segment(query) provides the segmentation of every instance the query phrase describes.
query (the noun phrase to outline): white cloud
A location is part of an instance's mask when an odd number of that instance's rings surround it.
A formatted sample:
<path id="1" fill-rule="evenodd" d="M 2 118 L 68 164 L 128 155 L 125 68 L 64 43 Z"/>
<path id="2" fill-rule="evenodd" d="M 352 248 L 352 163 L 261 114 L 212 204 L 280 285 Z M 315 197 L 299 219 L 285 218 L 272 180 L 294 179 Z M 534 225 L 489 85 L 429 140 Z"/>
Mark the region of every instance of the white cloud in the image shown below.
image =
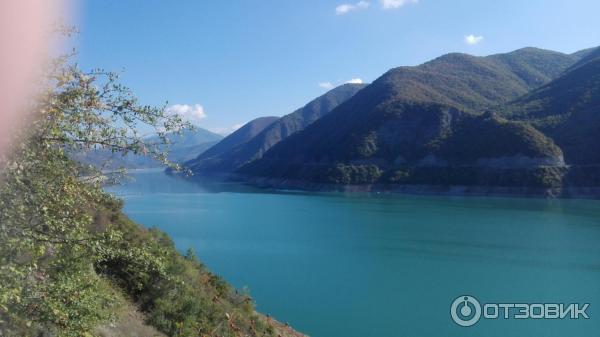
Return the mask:
<path id="1" fill-rule="evenodd" d="M 221 135 L 226 136 L 232 133 L 243 126 L 243 124 L 235 124 L 229 127 L 220 127 L 210 129 L 210 131 Z"/>
<path id="2" fill-rule="evenodd" d="M 181 104 L 176 104 L 166 108 L 165 112 L 169 115 L 179 115 L 183 119 L 194 124 L 198 123 L 203 119 L 207 117 L 207 116 L 202 105 L 198 104 L 193 105 Z"/>
<path id="3" fill-rule="evenodd" d="M 336 83 L 330 82 L 322 82 L 318 83 L 318 86 L 324 89 L 330 90 L 341 84 L 343 82 L 339 81 L 334 82 Z M 343 83 L 346 84 L 362 84 L 365 82 L 360 78 L 353 78 L 349 80 L 344 82 Z"/>
<path id="4" fill-rule="evenodd" d="M 350 80 L 345 83 L 352 84 L 362 84 L 364 83 L 362 79 L 358 78 L 354 78 Z"/>
<path id="5" fill-rule="evenodd" d="M 385 9 L 396 9 L 408 4 L 415 4 L 419 2 L 419 0 L 380 0 L 382 8 Z"/>
<path id="6" fill-rule="evenodd" d="M 334 85 L 330 82 L 322 82 L 318 83 L 318 86 L 325 89 L 333 89 L 334 87 Z"/>
<path id="7" fill-rule="evenodd" d="M 485 37 L 481 36 L 476 36 L 472 34 L 471 35 L 465 36 L 464 40 L 466 44 L 471 45 L 476 45 L 483 41 Z"/>
<path id="8" fill-rule="evenodd" d="M 335 11 L 337 15 L 343 15 L 353 11 L 364 10 L 368 8 L 369 8 L 370 4 L 368 1 L 360 1 L 354 4 L 342 4 L 336 7 Z"/>

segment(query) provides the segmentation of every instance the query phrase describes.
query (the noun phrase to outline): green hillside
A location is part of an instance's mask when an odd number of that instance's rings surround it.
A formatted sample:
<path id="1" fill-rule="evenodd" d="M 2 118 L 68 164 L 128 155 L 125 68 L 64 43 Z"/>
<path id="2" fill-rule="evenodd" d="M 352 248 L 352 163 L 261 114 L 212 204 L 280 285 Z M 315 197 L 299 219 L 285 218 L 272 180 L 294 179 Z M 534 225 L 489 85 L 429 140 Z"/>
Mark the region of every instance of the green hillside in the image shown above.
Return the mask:
<path id="1" fill-rule="evenodd" d="M 256 312 L 252 300 L 247 293 L 233 289 L 224 280 L 208 271 L 191 251 L 181 255 L 167 235 L 155 229 L 146 229 L 128 219 L 122 211 L 122 202 L 102 190 L 104 177 L 99 171 L 80 165 L 68 157 L 68 150 L 101 148 L 126 154 L 147 155 L 160 160 L 165 159 L 164 144 L 171 133 L 189 130 L 189 125 L 176 116 L 167 114 L 164 109 L 140 105 L 130 91 L 116 81 L 117 77 L 111 73 L 98 73 L 91 77 L 68 62 L 69 58 L 60 58 L 44 80 L 44 93 L 38 100 L 27 128 L 14 135 L 12 153 L 0 158 L 0 335 L 8 337 L 86 337 L 221 336 L 228 337 L 251 336 L 302 336 L 290 328 Z M 157 145 L 131 131 L 142 125 L 164 135 Z"/>
<path id="2" fill-rule="evenodd" d="M 528 185 L 540 187 L 559 185 L 562 168 L 551 173 L 539 171 L 546 167 L 563 167 L 562 152 L 551 140 L 532 127 L 523 122 L 510 122 L 499 117 L 482 113 L 513 100 L 557 76 L 577 62 L 578 57 L 539 49 L 527 48 L 510 53 L 479 57 L 462 54 L 449 54 L 419 66 L 392 69 L 330 113 L 302 131 L 279 143 L 264 155 L 262 159 L 244 166 L 237 172 L 246 175 L 271 178 L 341 184 L 388 183 L 460 185 Z M 492 178 L 500 173 L 505 179 Z"/>
<path id="3" fill-rule="evenodd" d="M 572 67 L 561 77 L 552 82 L 513 102 L 501 110 L 505 116 L 515 120 L 528 121 L 541 130 L 550 137 L 564 150 L 567 163 L 578 165 L 600 165 L 600 153 L 596 148 L 596 137 L 600 129 L 600 49 L 588 53 L 586 57 Z"/>
<path id="4" fill-rule="evenodd" d="M 575 63 L 577 59 L 570 55 L 538 49 L 526 48 L 511 53 L 494 55 L 486 57 L 477 57 L 465 54 L 447 54 L 416 67 L 401 67 L 390 70 L 368 87 L 370 94 L 362 93 L 370 96 L 374 99 L 373 104 L 381 104 L 390 101 L 404 101 L 437 103 L 455 107 L 465 110 L 480 111 L 491 106 L 512 100 L 547 82 Z"/>

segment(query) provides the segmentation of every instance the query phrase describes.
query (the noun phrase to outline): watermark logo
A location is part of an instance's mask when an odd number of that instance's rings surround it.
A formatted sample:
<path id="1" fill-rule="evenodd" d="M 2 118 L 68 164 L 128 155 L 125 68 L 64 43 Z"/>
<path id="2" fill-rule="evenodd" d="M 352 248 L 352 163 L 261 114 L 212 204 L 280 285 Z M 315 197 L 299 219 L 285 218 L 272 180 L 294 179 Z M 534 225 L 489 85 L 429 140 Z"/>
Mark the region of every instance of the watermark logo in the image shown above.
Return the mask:
<path id="1" fill-rule="evenodd" d="M 451 304 L 450 313 L 453 321 L 457 324 L 463 327 L 469 327 L 477 323 L 481 318 L 488 319 L 586 319 L 590 319 L 587 311 L 590 305 L 589 303 L 582 304 L 546 303 L 489 303 L 481 304 L 474 296 L 463 295 L 455 299 Z"/>
<path id="2" fill-rule="evenodd" d="M 481 316 L 481 306 L 478 300 L 471 296 L 464 295 L 466 296 L 461 296 L 455 299 L 451 306 L 451 315 L 454 322 L 461 326 L 468 327 L 473 325 L 478 322 Z"/>

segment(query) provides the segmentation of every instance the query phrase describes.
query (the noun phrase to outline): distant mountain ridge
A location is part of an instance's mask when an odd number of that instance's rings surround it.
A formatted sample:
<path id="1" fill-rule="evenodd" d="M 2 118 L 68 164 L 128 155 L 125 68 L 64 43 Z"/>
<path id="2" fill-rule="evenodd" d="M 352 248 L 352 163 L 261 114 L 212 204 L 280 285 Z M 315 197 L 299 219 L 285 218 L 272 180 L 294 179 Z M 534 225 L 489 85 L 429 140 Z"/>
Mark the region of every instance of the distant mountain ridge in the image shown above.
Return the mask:
<path id="1" fill-rule="evenodd" d="M 332 90 L 310 102 L 302 108 L 274 121 L 252 137 L 245 137 L 243 141 L 232 142 L 229 138 L 236 137 L 235 133 L 220 142 L 231 144 L 224 148 L 220 143 L 197 158 L 184 164 L 196 172 L 232 172 L 245 164 L 262 157 L 263 154 L 280 141 L 303 129 L 320 118 L 351 97 L 367 85 L 361 84 L 344 84 Z"/>
<path id="2" fill-rule="evenodd" d="M 194 158 L 220 141 L 224 137 L 220 135 L 196 126 L 193 130 L 185 130 L 181 134 L 171 133 L 166 136 L 169 144 L 163 147 L 169 151 L 167 158 L 171 161 L 180 164 Z M 99 149 L 85 152 L 77 152 L 71 153 L 71 157 L 76 161 L 105 169 L 111 169 L 126 168 L 130 169 L 145 168 L 157 168 L 162 166 L 162 164 L 147 156 L 131 154 L 123 155 L 120 153 L 114 153 L 109 150 L 103 149 Z M 149 143 L 160 143 L 158 136 L 151 136 L 145 139 Z"/>
<path id="3" fill-rule="evenodd" d="M 276 121 L 279 117 L 259 117 L 247 123 L 223 139 L 218 143 L 203 153 L 198 159 L 210 158 L 219 156 L 248 141 L 254 137 L 267 127 Z"/>

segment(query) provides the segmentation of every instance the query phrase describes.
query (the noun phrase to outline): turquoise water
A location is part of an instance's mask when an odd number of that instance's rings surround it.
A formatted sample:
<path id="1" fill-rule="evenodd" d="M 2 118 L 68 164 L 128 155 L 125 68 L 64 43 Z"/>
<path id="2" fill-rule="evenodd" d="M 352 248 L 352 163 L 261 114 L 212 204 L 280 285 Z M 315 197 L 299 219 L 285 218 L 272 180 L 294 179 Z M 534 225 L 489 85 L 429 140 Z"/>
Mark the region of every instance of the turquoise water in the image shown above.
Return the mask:
<path id="1" fill-rule="evenodd" d="M 547 200 L 537 199 L 436 197 L 393 195 L 363 195 L 325 194 L 259 190 L 234 183 L 212 182 L 191 182 L 150 171 L 133 173 L 135 181 L 109 189 L 126 199 L 125 210 L 130 217 L 147 226 L 155 225 L 171 235 L 180 250 L 193 247 L 206 265 L 238 288 L 248 287 L 260 311 L 271 315 L 314 337 L 473 336 L 597 336 L 600 328 L 600 202 L 587 200 Z M 588 320 L 482 320 L 470 328 L 459 327 L 450 319 L 450 305 L 456 297 L 464 294 L 472 295 L 484 303 L 590 303 Z"/>

